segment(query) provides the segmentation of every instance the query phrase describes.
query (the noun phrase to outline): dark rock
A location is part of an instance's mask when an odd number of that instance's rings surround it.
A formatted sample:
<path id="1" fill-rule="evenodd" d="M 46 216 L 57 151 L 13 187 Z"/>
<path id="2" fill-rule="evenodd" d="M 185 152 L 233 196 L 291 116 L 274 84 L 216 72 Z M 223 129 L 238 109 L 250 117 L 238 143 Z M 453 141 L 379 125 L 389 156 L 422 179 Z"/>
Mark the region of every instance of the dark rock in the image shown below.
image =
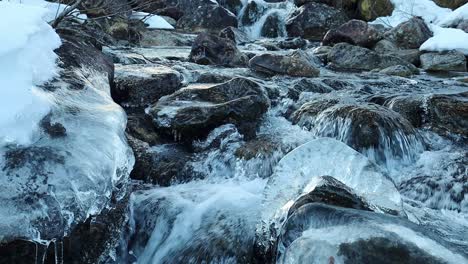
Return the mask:
<path id="1" fill-rule="evenodd" d="M 464 20 L 459 23 L 458 22 L 457 29 L 460 29 L 467 33 L 468 33 L 468 19 L 464 19 Z"/>
<path id="2" fill-rule="evenodd" d="M 331 46 L 338 43 L 345 42 L 355 45 L 371 48 L 383 37 L 380 32 L 373 27 L 369 26 L 366 22 L 359 20 L 351 20 L 346 23 L 338 27 L 339 28 L 329 30 L 322 41 L 322 45 Z"/>
<path id="3" fill-rule="evenodd" d="M 357 15 L 357 0 L 342 0 L 338 1 L 334 0 L 295 0 L 294 3 L 299 7 L 307 3 L 322 3 L 335 8 L 340 9 L 344 11 L 351 17 L 356 17 Z"/>
<path id="4" fill-rule="evenodd" d="M 468 0 L 434 0 L 435 3 L 440 6 L 443 7 L 454 9 L 456 9 L 468 3 Z"/>
<path id="5" fill-rule="evenodd" d="M 144 107 L 155 102 L 160 98 L 165 95 L 171 94 L 180 88 L 182 79 L 181 75 L 176 71 L 164 66 L 156 66 L 148 64 L 139 65 L 135 64 L 133 65 L 116 65 L 115 88 L 111 91 L 114 101 L 125 107 Z"/>
<path id="6" fill-rule="evenodd" d="M 190 53 L 189 60 L 196 63 L 206 65 L 212 64 L 226 66 L 230 67 L 243 66 L 247 64 L 248 59 L 246 55 L 239 51 L 237 47 L 235 42 L 230 39 L 224 38 L 209 34 L 205 33 L 200 33 L 195 40 Z"/>
<path id="7" fill-rule="evenodd" d="M 435 52 L 425 53 L 420 56 L 421 63 L 421 67 L 425 70 L 430 71 L 454 71 L 467 72 L 467 63 L 465 55 L 463 53 L 456 51 L 448 51 L 439 53 Z"/>
<path id="8" fill-rule="evenodd" d="M 44 131 L 46 133 L 52 138 L 61 138 L 66 136 L 66 129 L 61 123 L 52 121 L 52 114 L 47 114 L 41 121 L 39 125 Z"/>
<path id="9" fill-rule="evenodd" d="M 307 40 L 305 40 L 301 38 L 297 37 L 299 38 L 289 38 L 282 40 L 281 39 L 278 43 L 279 48 L 284 49 L 302 49 L 306 47 L 308 43 Z"/>
<path id="10" fill-rule="evenodd" d="M 374 20 L 379 17 L 389 16 L 393 13 L 394 7 L 391 1 L 392 0 L 358 0 L 358 10 L 360 18 L 366 21 L 370 21 Z"/>
<path id="11" fill-rule="evenodd" d="M 322 81 L 313 79 L 301 79 L 295 83 L 293 87 L 288 89 L 288 97 L 294 100 L 298 100 L 301 93 L 303 92 L 324 93 L 329 93 L 333 91 L 333 89 L 329 86 L 323 83 Z"/>
<path id="12" fill-rule="evenodd" d="M 135 156 L 135 164 L 130 175 L 131 179 L 141 180 L 146 183 L 156 184 L 162 186 L 168 186 L 175 183 L 180 183 L 190 179 L 186 170 L 184 169 L 186 164 L 190 159 L 190 153 L 181 146 L 177 144 L 162 144 L 160 143 L 151 147 L 147 143 L 128 135 L 126 136 Z"/>
<path id="13" fill-rule="evenodd" d="M 449 133 L 453 133 L 468 137 L 468 93 L 457 93 L 459 94 L 443 95 L 434 95 L 429 98 L 427 104 L 428 114 L 428 118 L 430 126 L 440 133 L 444 134 Z"/>
<path id="14" fill-rule="evenodd" d="M 307 77 L 315 77 L 320 74 L 320 70 L 315 66 L 312 58 L 302 51 L 295 51 L 290 55 L 264 54 L 258 55 L 252 58 L 249 62 L 249 67 L 254 71 L 270 75 L 278 75 L 276 74 L 285 75 Z"/>
<path id="15" fill-rule="evenodd" d="M 78 5 L 78 9 L 89 17 L 92 18 L 96 18 L 110 16 L 119 16 L 123 18 L 128 16 L 131 12 L 130 4 L 125 0 L 87 0 L 82 2 Z M 71 4 L 75 2 L 67 0 L 62 3 L 67 4 Z"/>
<path id="16" fill-rule="evenodd" d="M 301 195 L 294 203 L 290 208 L 288 212 L 288 216 L 292 214 L 301 207 L 307 204 L 314 203 L 319 203 L 346 208 L 351 208 L 361 210 L 365 210 L 370 211 L 370 207 L 364 199 L 360 197 L 350 188 L 344 184 L 333 177 L 329 176 L 321 176 L 318 181 L 314 189 L 306 194 Z"/>
<path id="17" fill-rule="evenodd" d="M 140 32 L 137 28 L 137 27 L 130 23 L 122 20 L 123 21 L 117 21 L 113 23 L 112 24 L 108 29 L 108 33 L 114 38 L 118 40 L 128 41 L 129 43 L 138 44 L 141 38 L 142 38 Z"/>
<path id="18" fill-rule="evenodd" d="M 379 53 L 383 53 L 392 52 L 398 51 L 399 49 L 395 43 L 387 39 L 383 39 L 379 41 L 374 45 L 373 50 Z"/>
<path id="19" fill-rule="evenodd" d="M 361 47 L 355 46 L 345 43 L 341 43 L 334 46 L 328 54 L 327 58 L 332 67 L 345 70 L 364 70 L 383 69 L 387 68 L 391 66 L 403 65 L 414 70 L 416 68 L 409 63 L 397 57 L 379 54 L 371 50 Z"/>
<path id="20" fill-rule="evenodd" d="M 276 38 L 280 36 L 281 36 L 281 32 L 280 27 L 281 23 L 280 18 L 277 13 L 272 13 L 266 18 L 265 22 L 262 27 L 261 32 L 261 36 L 271 38 Z"/>
<path id="21" fill-rule="evenodd" d="M 423 98 L 415 96 L 397 96 L 384 101 L 384 106 L 389 108 L 398 113 L 407 119 L 414 127 L 418 128 L 422 127 L 425 113 L 422 103 Z"/>
<path id="22" fill-rule="evenodd" d="M 225 8 L 233 13 L 237 16 L 242 8 L 243 4 L 241 0 L 220 0 L 218 3 Z"/>
<path id="23" fill-rule="evenodd" d="M 156 126 L 153 123 L 151 117 L 145 114 L 142 109 L 138 111 L 127 111 L 127 124 L 126 133 L 133 138 L 143 141 L 151 146 L 161 143 L 161 138 L 157 132 Z"/>
<path id="24" fill-rule="evenodd" d="M 184 34 L 179 32 L 174 31 L 162 30 L 150 29 L 152 30 L 146 30 L 141 33 L 141 39 L 139 43 L 140 45 L 145 47 L 160 46 L 190 46 L 193 44 L 196 37 L 195 35 Z"/>
<path id="25" fill-rule="evenodd" d="M 240 19 L 242 25 L 245 26 L 249 26 L 255 23 L 263 14 L 265 10 L 265 8 L 263 5 L 259 5 L 256 1 L 249 1 L 246 6 L 243 13 L 242 17 Z"/>
<path id="26" fill-rule="evenodd" d="M 185 30 L 189 32 L 202 32 L 206 31 L 213 32 L 218 32 L 223 29 L 230 26 L 237 27 L 237 19 L 235 15 L 231 12 L 220 6 L 211 2 L 211 4 L 205 4 L 197 6 L 192 7 L 189 12 L 185 12 L 184 14 L 177 22 L 176 28 Z"/>
<path id="27" fill-rule="evenodd" d="M 391 66 L 382 70 L 379 72 L 387 75 L 403 77 L 408 77 L 412 76 L 415 72 L 415 69 L 413 68 L 409 68 L 408 66 L 402 65 L 398 65 L 394 66 Z"/>
<path id="28" fill-rule="evenodd" d="M 176 21 L 180 19 L 184 14 L 184 12 L 178 8 L 173 6 L 168 6 L 168 7 L 157 9 L 154 13 L 161 16 L 166 16 L 171 18 L 175 20 Z M 174 27 L 176 26 L 174 25 L 173 25 Z M 151 13 L 153 13 L 152 11 Z"/>
<path id="29" fill-rule="evenodd" d="M 271 156 L 275 151 L 279 151 L 281 148 L 280 144 L 273 139 L 266 137 L 263 137 L 255 139 L 246 142 L 240 147 L 235 151 L 234 155 L 239 158 L 247 160 L 250 160 L 254 158 L 260 158 L 258 157 L 265 158 Z"/>
<path id="30" fill-rule="evenodd" d="M 319 47 L 318 47 L 313 50 L 313 54 L 321 60 L 322 62 L 327 63 L 328 63 L 328 55 L 330 52 L 332 48 L 333 47 L 327 46 L 321 46 Z"/>
<path id="31" fill-rule="evenodd" d="M 232 123 L 236 125 L 240 132 L 248 137 L 255 134 L 256 124 L 268 108 L 270 103 L 266 92 L 263 87 L 255 82 L 248 79 L 236 78 L 225 83 L 219 84 L 193 85 L 182 89 L 171 95 L 162 98 L 150 108 L 149 113 L 152 116 L 155 123 L 160 129 L 172 135 L 177 135 L 176 139 L 181 138 L 185 140 L 189 140 L 205 136 L 210 130 L 223 124 Z"/>
<path id="32" fill-rule="evenodd" d="M 334 29 L 345 23 L 348 19 L 347 15 L 342 11 L 320 3 L 307 3 L 292 13 L 286 21 L 286 29 L 289 37 L 301 37 L 306 39 L 318 41 L 322 40 L 327 31 L 331 29 Z"/>
<path id="33" fill-rule="evenodd" d="M 391 30 L 385 33 L 384 37 L 389 40 L 396 44 L 397 47 L 404 49 L 418 49 L 428 39 L 433 36 L 432 32 L 421 17 L 415 17 L 400 24 Z"/>
<path id="34" fill-rule="evenodd" d="M 232 27 L 228 27 L 219 32 L 219 37 L 226 38 L 232 40 L 237 44 L 243 44 L 251 41 L 250 37 L 244 32 L 236 28 Z"/>

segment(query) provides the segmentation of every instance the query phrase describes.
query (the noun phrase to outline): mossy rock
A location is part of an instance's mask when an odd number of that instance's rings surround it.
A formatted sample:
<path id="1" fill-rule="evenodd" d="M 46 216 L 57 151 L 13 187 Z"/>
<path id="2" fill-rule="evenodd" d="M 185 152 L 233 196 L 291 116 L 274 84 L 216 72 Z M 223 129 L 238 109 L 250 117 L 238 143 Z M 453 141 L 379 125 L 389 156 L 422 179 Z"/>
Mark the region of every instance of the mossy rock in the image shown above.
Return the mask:
<path id="1" fill-rule="evenodd" d="M 360 0 L 358 6 L 358 10 L 360 15 L 363 20 L 370 21 L 374 20 L 379 17 L 391 15 L 394 9 L 394 7 L 390 0 Z"/>

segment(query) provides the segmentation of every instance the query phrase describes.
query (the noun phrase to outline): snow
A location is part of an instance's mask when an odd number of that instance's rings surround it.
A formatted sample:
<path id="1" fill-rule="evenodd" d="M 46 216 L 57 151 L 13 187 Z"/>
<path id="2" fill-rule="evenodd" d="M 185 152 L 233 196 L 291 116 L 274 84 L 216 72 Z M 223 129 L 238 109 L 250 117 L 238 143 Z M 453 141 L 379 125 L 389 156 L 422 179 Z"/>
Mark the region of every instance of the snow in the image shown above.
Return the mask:
<path id="1" fill-rule="evenodd" d="M 57 3 L 47 2 L 43 0 L 9 0 L 10 3 L 20 4 L 45 8 L 47 10 L 43 17 L 45 21 L 49 22 L 55 19 L 65 8 L 69 7 L 68 5 L 62 4 Z M 83 21 L 87 19 L 87 16 L 84 14 L 80 14 L 78 10 L 75 9 L 71 14 L 73 16 L 77 19 Z"/>
<path id="2" fill-rule="evenodd" d="M 435 25 L 431 25 L 431 28 L 434 34 L 434 36 L 422 44 L 420 48 L 421 51 L 436 51 L 438 52 L 452 50 L 458 50 L 468 56 L 468 33 L 464 32 L 463 30 L 451 28 L 443 28 Z"/>
<path id="3" fill-rule="evenodd" d="M 460 22 L 465 19 L 468 19 L 468 3 L 464 5 L 455 10 L 446 16 L 440 21 L 439 26 L 447 27 L 454 26 L 455 26 Z"/>
<path id="4" fill-rule="evenodd" d="M 378 18 L 371 23 L 378 24 L 382 24 L 386 26 L 394 27 L 401 23 L 406 21 L 415 16 L 419 16 L 423 18 L 427 23 L 438 23 L 444 19 L 448 15 L 453 11 L 447 8 L 443 8 L 434 3 L 432 0 L 391 0 L 395 7 L 395 8 L 391 16 L 383 17 Z"/>
<path id="5" fill-rule="evenodd" d="M 56 63 L 57 56 L 53 51 L 61 45 L 60 39 L 55 32 L 44 20 L 48 13 L 47 9 L 39 7 L 5 2 L 0 2 L 0 37 L 1 41 L 0 46 L 0 145 L 13 142 L 21 144 L 26 144 L 30 142 L 33 131 L 37 128 L 37 123 L 49 110 L 50 104 L 43 92 L 35 87 L 52 78 L 56 73 Z"/>
<path id="6" fill-rule="evenodd" d="M 148 24 L 148 28 L 153 29 L 174 29 L 174 27 L 167 22 L 163 17 L 143 12 L 133 12 L 132 17 L 132 18 L 137 19 L 143 19 L 144 23 Z"/>

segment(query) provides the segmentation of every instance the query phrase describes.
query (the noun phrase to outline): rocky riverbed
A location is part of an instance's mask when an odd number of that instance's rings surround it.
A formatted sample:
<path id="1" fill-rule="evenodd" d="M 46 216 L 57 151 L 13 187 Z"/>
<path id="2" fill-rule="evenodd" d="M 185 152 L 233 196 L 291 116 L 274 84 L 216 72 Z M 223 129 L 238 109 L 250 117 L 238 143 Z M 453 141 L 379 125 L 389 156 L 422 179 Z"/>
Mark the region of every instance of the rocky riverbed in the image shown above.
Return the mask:
<path id="1" fill-rule="evenodd" d="M 7 146 L 0 162 L 7 180 L 0 180 L 7 187 L 23 191 L 5 199 L 18 202 L 21 206 L 12 206 L 18 213 L 43 212 L 20 224 L 24 230 L 18 235 L 13 226 L 18 219 L 10 217 L 7 224 L 1 225 L 0 263 L 418 263 L 468 263 L 468 86 L 467 57 L 461 51 L 423 52 L 418 48 L 434 34 L 422 18 L 416 17 L 390 28 L 365 22 L 392 13 L 385 0 L 370 13 L 363 1 L 338 1 L 250 1 L 246 2 L 224 1 L 221 5 L 200 1 L 205 11 L 189 15 L 161 0 L 165 4 L 146 11 L 174 17 L 177 31 L 138 28 L 138 39 L 104 33 L 89 25 L 66 24 L 58 31 L 64 43 L 58 51 L 62 64 L 60 75 L 43 87 L 62 104 L 41 122 L 41 138 L 33 147 Z M 193 2 L 187 0 L 176 6 L 193 7 Z"/>

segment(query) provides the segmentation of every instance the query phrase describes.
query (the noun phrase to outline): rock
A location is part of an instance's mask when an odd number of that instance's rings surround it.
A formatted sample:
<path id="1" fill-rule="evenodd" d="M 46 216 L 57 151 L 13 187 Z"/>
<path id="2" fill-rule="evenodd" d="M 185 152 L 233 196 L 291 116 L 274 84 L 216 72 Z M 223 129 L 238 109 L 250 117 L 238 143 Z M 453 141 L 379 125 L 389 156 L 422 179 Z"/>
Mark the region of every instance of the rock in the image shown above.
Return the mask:
<path id="1" fill-rule="evenodd" d="M 281 150 L 281 146 L 279 142 L 277 142 L 273 139 L 266 137 L 259 137 L 261 138 L 254 139 L 246 142 L 235 151 L 234 155 L 239 158 L 246 160 L 250 160 L 254 158 L 260 158 L 265 159 L 272 156 L 275 152 Z"/>
<path id="2" fill-rule="evenodd" d="M 189 140 L 205 136 L 210 130 L 223 124 L 230 123 L 235 124 L 239 131 L 247 137 L 251 136 L 255 134 L 256 124 L 267 110 L 270 104 L 267 94 L 264 88 L 255 82 L 248 79 L 240 78 L 236 78 L 221 84 L 192 85 L 178 91 L 171 95 L 163 97 L 149 109 L 149 113 L 153 118 L 154 122 L 158 128 L 172 135 L 177 135 L 177 139 Z"/>
<path id="3" fill-rule="evenodd" d="M 425 117 L 425 111 L 423 107 L 423 98 L 416 96 L 398 96 L 385 100 L 383 105 L 405 117 L 415 128 L 419 128 L 423 126 Z"/>
<path id="4" fill-rule="evenodd" d="M 468 93 L 463 93 L 444 95 L 434 95 L 429 98 L 427 102 L 428 116 L 426 120 L 428 120 L 430 126 L 438 132 L 442 134 L 453 133 L 468 137 Z"/>
<path id="5" fill-rule="evenodd" d="M 251 70 L 269 75 L 278 75 L 276 74 L 285 75 L 307 77 L 316 77 L 320 74 L 320 70 L 313 64 L 313 59 L 304 52 L 299 50 L 292 53 L 293 54 L 287 55 L 269 54 L 267 53 L 255 56 L 249 62 L 249 66 Z"/>
<path id="6" fill-rule="evenodd" d="M 141 180 L 146 183 L 154 184 L 162 186 L 169 186 L 175 183 L 180 183 L 186 181 L 190 176 L 185 169 L 185 165 L 190 159 L 190 154 L 181 146 L 177 144 L 158 144 L 152 147 L 151 147 L 146 143 L 127 134 L 127 137 L 129 144 L 132 148 L 135 156 L 135 164 L 130 175 L 131 179 Z"/>
<path id="7" fill-rule="evenodd" d="M 220 1 L 219 4 L 237 16 L 242 8 L 243 4 L 244 3 L 240 0 L 222 0 L 224 1 Z"/>
<path id="8" fill-rule="evenodd" d="M 293 87 L 288 89 L 288 97 L 294 100 L 298 100 L 302 92 L 324 93 L 329 93 L 333 91 L 334 89 L 322 82 L 323 81 L 312 79 L 308 79 L 304 78 L 296 82 L 295 83 Z"/>
<path id="9" fill-rule="evenodd" d="M 399 49 L 396 45 L 396 44 L 391 41 L 387 39 L 383 39 L 379 41 L 374 45 L 373 50 L 379 53 L 385 53 L 398 51 Z"/>
<path id="10" fill-rule="evenodd" d="M 457 26 L 457 29 L 460 29 L 467 33 L 468 33 L 468 19 L 466 19 L 462 20 Z"/>
<path id="11" fill-rule="evenodd" d="M 149 64 L 138 65 L 137 63 L 132 65 L 116 65 L 115 84 L 115 88 L 111 90 L 114 101 L 126 107 L 144 107 L 155 102 L 160 98 L 165 95 L 171 94 L 180 88 L 182 80 L 181 74 L 176 71 L 164 66 L 157 66 Z"/>
<path id="12" fill-rule="evenodd" d="M 132 109 L 127 109 L 127 126 L 126 131 L 127 135 L 139 140 L 143 141 L 151 146 L 161 143 L 161 138 L 158 133 L 156 128 L 152 121 L 151 117 L 145 114 L 144 111 L 129 111 Z"/>
<path id="13" fill-rule="evenodd" d="M 141 32 L 141 36 L 140 45 L 144 47 L 161 46 L 191 46 L 193 43 L 196 36 L 173 31 L 152 29 Z"/>
<path id="14" fill-rule="evenodd" d="M 358 0 L 358 7 L 359 15 L 362 19 L 366 21 L 370 21 L 374 20 L 379 17 L 389 16 L 393 13 L 394 7 L 391 1 L 392 0 Z"/>
<path id="15" fill-rule="evenodd" d="M 39 125 L 48 136 L 52 138 L 61 138 L 66 137 L 66 129 L 61 123 L 57 122 L 53 122 L 52 118 L 52 114 L 48 114 L 40 121 Z"/>
<path id="16" fill-rule="evenodd" d="M 322 40 L 327 31 L 331 29 L 334 29 L 345 23 L 348 19 L 347 15 L 342 11 L 320 3 L 307 3 L 292 13 L 286 20 L 286 29 L 289 37 L 301 37 L 310 40 L 318 41 Z"/>
<path id="17" fill-rule="evenodd" d="M 261 32 L 261 36 L 271 38 L 276 38 L 280 36 L 281 34 L 280 27 L 281 23 L 280 18 L 277 13 L 273 13 L 269 15 L 268 15 L 262 27 Z"/>
<path id="18" fill-rule="evenodd" d="M 342 42 L 346 42 L 351 44 L 369 48 L 373 47 L 383 37 L 380 32 L 375 29 L 375 28 L 370 26 L 365 22 L 361 20 L 355 20 L 353 19 L 335 29 L 329 30 L 322 41 L 322 45 L 331 46 L 338 43 Z"/>
<path id="19" fill-rule="evenodd" d="M 299 7 L 307 3 L 315 2 L 316 3 L 322 3 L 335 8 L 340 9 L 344 11 L 351 17 L 356 17 L 357 13 L 357 0 L 342 0 L 338 1 L 334 0 L 295 0 L 294 3 Z"/>
<path id="20" fill-rule="evenodd" d="M 301 49 L 306 47 L 308 43 L 307 40 L 301 39 L 303 38 L 287 38 L 283 40 L 280 40 L 278 43 L 279 48 L 284 49 Z"/>
<path id="21" fill-rule="evenodd" d="M 240 19 L 242 26 L 249 26 L 255 23 L 263 14 L 265 10 L 264 6 L 255 1 L 249 1 L 244 9 L 244 11 L 241 18 Z"/>
<path id="22" fill-rule="evenodd" d="M 330 66 L 338 69 L 347 70 L 364 70 L 383 69 L 387 68 L 391 66 L 403 65 L 413 69 L 416 67 L 409 65 L 411 64 L 397 57 L 379 54 L 373 51 L 363 47 L 355 46 L 345 43 L 341 43 L 334 46 L 328 54 L 327 59 Z"/>
<path id="23" fill-rule="evenodd" d="M 319 47 L 318 47 L 313 50 L 313 54 L 321 60 L 322 62 L 327 63 L 328 61 L 328 55 L 330 52 L 332 48 L 333 47 L 327 46 L 321 46 Z"/>
<path id="24" fill-rule="evenodd" d="M 338 139 L 354 149 L 362 152 L 371 149 L 372 155 L 368 155 L 376 162 L 380 163 L 384 162 L 389 158 L 413 157 L 413 151 L 417 152 L 422 147 L 421 138 L 410 122 L 397 113 L 384 107 L 373 104 L 362 104 L 358 105 L 348 104 L 338 104 L 332 101 L 313 101 L 302 105 L 292 116 L 292 123 L 309 129 L 318 136 L 323 137 L 330 137 Z M 338 127 L 342 129 L 332 129 Z"/>
<path id="25" fill-rule="evenodd" d="M 338 180 L 331 176 L 320 176 L 313 190 L 300 196 L 289 209 L 288 216 L 292 215 L 297 210 L 304 205 L 314 203 L 319 203 L 346 208 L 352 208 L 354 209 L 371 211 L 366 201 L 358 195 L 350 188 Z"/>
<path id="26" fill-rule="evenodd" d="M 189 61 L 199 64 L 207 65 L 211 64 L 232 67 L 241 66 L 245 66 L 248 61 L 248 57 L 237 49 L 235 42 L 230 39 L 220 37 L 206 33 L 200 33 L 195 40 L 190 53 L 189 57 Z"/>
<path id="27" fill-rule="evenodd" d="M 433 36 L 432 32 L 421 17 L 415 17 L 400 24 L 394 28 L 389 31 L 385 33 L 384 37 L 389 40 L 396 44 L 396 46 L 402 49 L 418 49 L 428 39 Z"/>
<path id="28" fill-rule="evenodd" d="M 467 3 L 468 3 L 468 0 L 434 0 L 435 3 L 440 6 L 443 7 L 454 9 L 456 9 Z"/>
<path id="29" fill-rule="evenodd" d="M 380 73 L 388 75 L 403 77 L 409 77 L 413 75 L 417 69 L 408 67 L 409 66 L 401 65 L 397 65 L 395 66 L 391 66 L 382 70 L 380 70 Z"/>
<path id="30" fill-rule="evenodd" d="M 89 17 L 92 18 L 97 18 L 111 16 L 119 16 L 123 18 L 127 17 L 131 13 L 131 9 L 129 3 L 125 0 L 86 0 L 88 1 L 83 1 L 79 4 L 78 9 Z M 75 2 L 69 1 L 72 3 L 64 3 L 70 5 Z"/>
<path id="31" fill-rule="evenodd" d="M 219 37 L 229 39 L 233 41 L 237 44 L 243 44 L 251 41 L 250 37 L 244 32 L 236 28 L 232 27 L 228 27 L 219 32 Z"/>
<path id="32" fill-rule="evenodd" d="M 458 71 L 465 72 L 467 71 L 466 58 L 463 53 L 453 50 L 455 51 L 450 51 L 438 53 L 435 52 L 425 53 L 420 56 L 421 63 L 421 67 L 425 70 L 430 71 Z"/>
<path id="33" fill-rule="evenodd" d="M 140 32 L 131 24 L 123 21 L 117 21 L 110 26 L 108 30 L 108 33 L 117 40 L 122 40 L 127 41 L 130 43 L 139 43 L 141 36 Z"/>
<path id="34" fill-rule="evenodd" d="M 185 12 L 184 14 L 177 22 L 176 28 L 184 30 L 188 32 L 202 32 L 207 31 L 211 32 L 216 33 L 225 28 L 230 26 L 237 27 L 237 19 L 235 15 L 221 6 L 211 2 L 211 4 L 205 4 L 194 7 L 189 12 Z"/>

